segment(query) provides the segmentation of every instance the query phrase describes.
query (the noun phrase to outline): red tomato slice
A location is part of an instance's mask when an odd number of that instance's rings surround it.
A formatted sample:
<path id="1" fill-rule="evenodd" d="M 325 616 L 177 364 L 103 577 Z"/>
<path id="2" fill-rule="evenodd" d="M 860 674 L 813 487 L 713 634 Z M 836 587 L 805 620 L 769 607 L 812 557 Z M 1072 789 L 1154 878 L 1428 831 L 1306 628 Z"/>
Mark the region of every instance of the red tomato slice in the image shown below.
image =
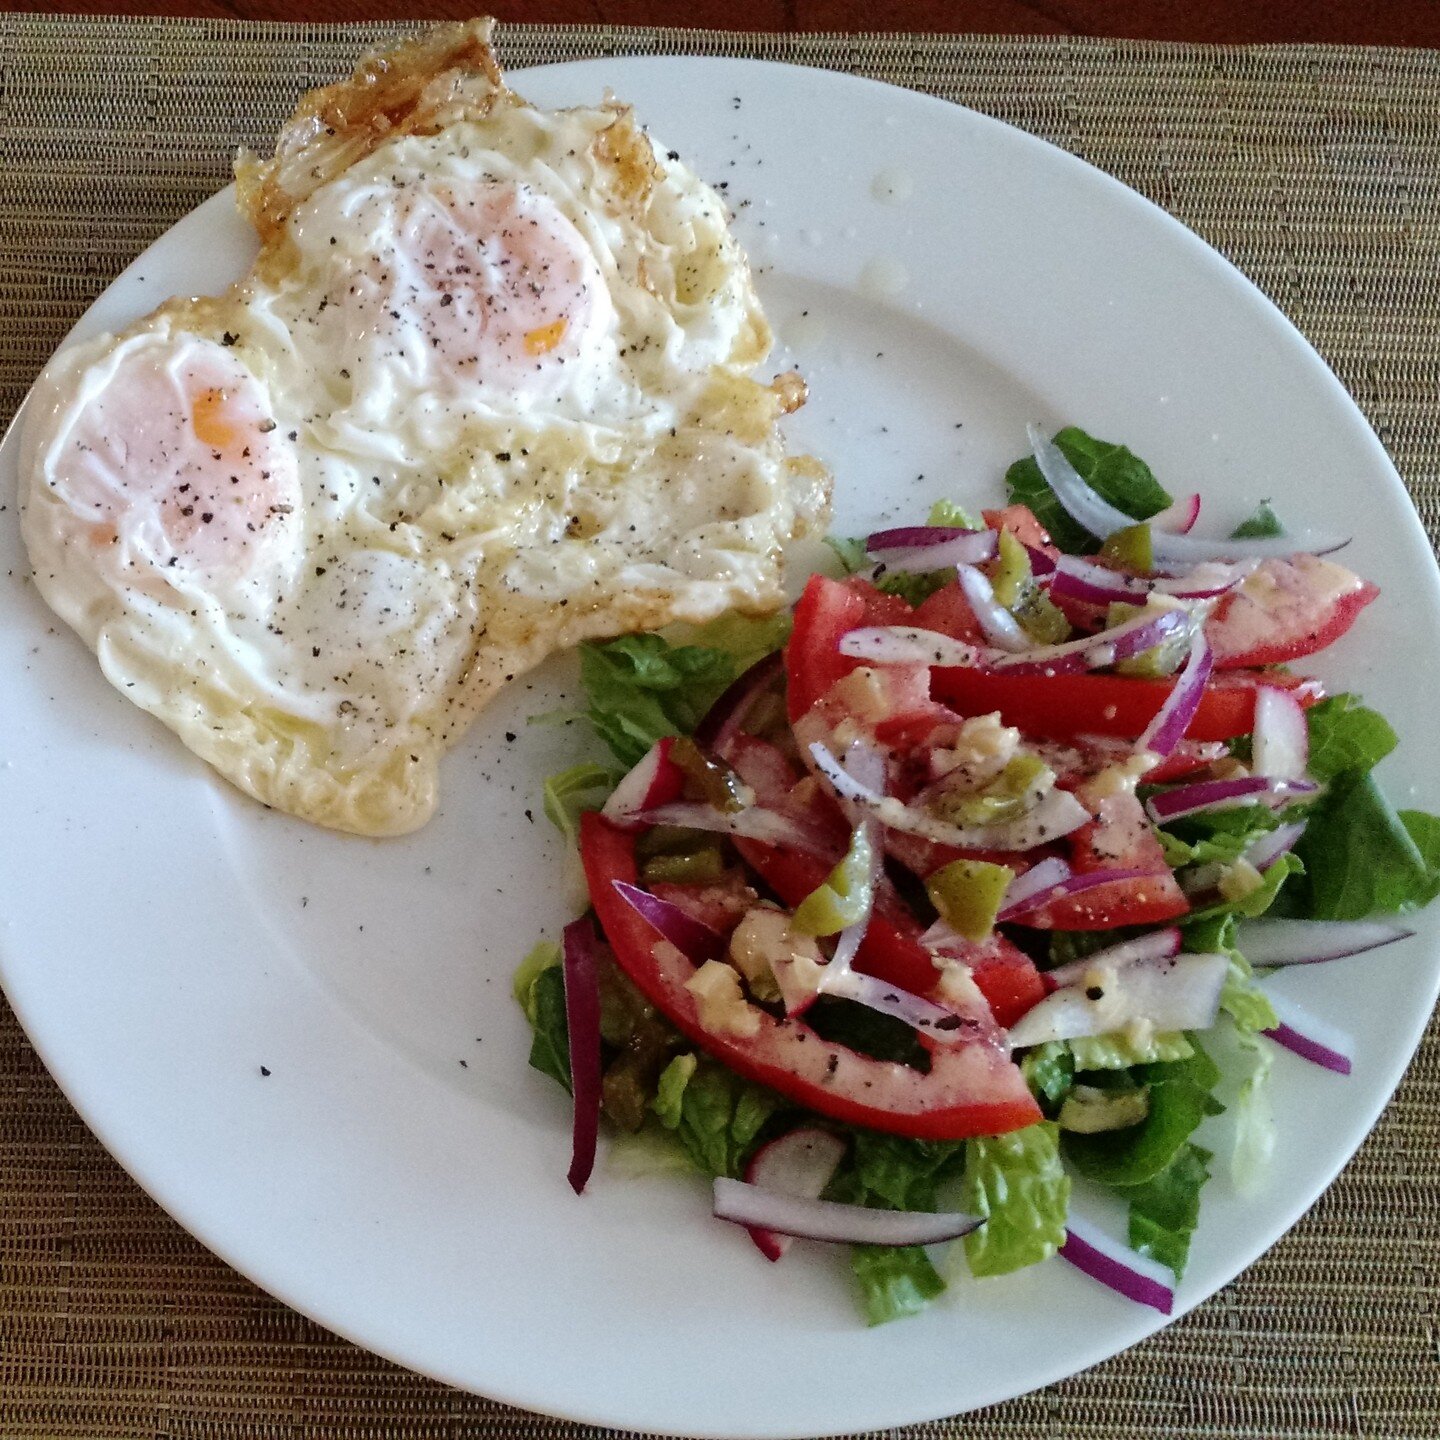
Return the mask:
<path id="1" fill-rule="evenodd" d="M 964 643 L 986 644 L 985 636 L 959 583 L 955 582 L 942 587 L 921 603 L 909 623 L 919 628 L 931 630 L 948 635 Z"/>
<path id="2" fill-rule="evenodd" d="M 695 969 L 675 947 L 658 943 L 657 934 L 614 889 L 616 879 L 634 884 L 637 878 L 633 838 L 592 812 L 582 816 L 580 846 L 592 903 L 618 963 L 651 1003 L 694 1042 L 737 1073 L 834 1119 L 915 1138 L 949 1140 L 1004 1133 L 1035 1122 L 1042 1116 L 1020 1072 L 999 1047 L 980 1041 L 945 1045 L 922 1040 L 931 1054 L 928 1074 L 893 1062 L 875 1060 L 823 1039 L 800 1018 L 776 1019 L 758 1007 L 751 1007 L 757 1033 L 745 1036 L 708 1024 L 687 984 Z"/>
<path id="3" fill-rule="evenodd" d="M 1097 930 L 1129 925 L 1159 924 L 1189 912 L 1189 904 L 1164 858 L 1164 851 L 1136 797 L 1122 792 L 1101 801 L 1095 811 L 1096 819 L 1069 836 L 1071 869 L 1080 874 L 1109 868 L 1144 871 L 1143 877 L 1120 880 L 1051 901 L 1039 909 L 1025 914 L 1019 922 L 1030 928 L 1053 930 Z"/>
<path id="4" fill-rule="evenodd" d="M 1090 733 L 1138 738 L 1167 698 L 1174 682 L 1095 674 L 1043 676 L 1018 676 L 975 669 L 934 669 L 931 689 L 937 698 L 964 716 L 999 711 L 1004 720 L 1027 734 L 1063 740 Z M 1192 740 L 1223 740 L 1251 733 L 1254 727 L 1254 694 L 1258 685 L 1290 689 L 1307 707 L 1324 696 L 1317 682 L 1279 672 L 1216 676 L 1207 687 L 1187 735 Z"/>
<path id="5" fill-rule="evenodd" d="M 1327 559 L 1303 554 L 1286 559 L 1267 559 L 1219 604 L 1204 627 L 1217 667 L 1227 669 L 1281 663 L 1322 650 L 1350 629 L 1361 611 L 1379 595 L 1379 588 Z"/>
<path id="6" fill-rule="evenodd" d="M 799 718 L 840 679 L 865 662 L 838 654 L 838 642 L 846 632 L 863 625 L 898 625 L 914 623 L 914 611 L 902 597 L 885 594 L 863 580 L 834 581 L 817 574 L 810 579 L 795 609 L 794 623 L 785 658 L 788 714 L 792 721 Z"/>
<path id="7" fill-rule="evenodd" d="M 981 511 L 987 527 L 996 530 L 1007 529 L 1023 544 L 1046 551 L 1053 557 L 1059 553 L 1052 543 L 1050 535 L 1040 523 L 1028 506 L 1016 503 L 999 509 Z"/>

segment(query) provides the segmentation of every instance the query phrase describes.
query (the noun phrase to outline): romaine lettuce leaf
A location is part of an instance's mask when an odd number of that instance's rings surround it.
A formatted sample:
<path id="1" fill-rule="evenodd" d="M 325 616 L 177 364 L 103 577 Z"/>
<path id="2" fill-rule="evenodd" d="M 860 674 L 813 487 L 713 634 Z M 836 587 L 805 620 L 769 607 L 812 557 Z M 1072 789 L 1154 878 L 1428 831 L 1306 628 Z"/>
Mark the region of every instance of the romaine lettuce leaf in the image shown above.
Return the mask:
<path id="1" fill-rule="evenodd" d="M 661 1074 L 653 1107 L 662 1124 L 673 1131 L 695 1166 L 710 1176 L 739 1178 L 764 1126 L 785 1104 L 780 1095 L 746 1081 L 710 1059 L 687 1054 L 676 1057 Z"/>
<path id="2" fill-rule="evenodd" d="M 690 732 L 737 674 L 734 658 L 724 650 L 700 646 L 674 646 L 656 634 L 627 635 L 602 644 L 580 645 L 581 677 L 588 701 L 587 715 L 597 734 L 627 768 L 635 765 L 661 737 Z"/>
<path id="3" fill-rule="evenodd" d="M 1224 1110 L 1212 1093 L 1220 1077 L 1219 1069 L 1190 1035 L 1193 1053 L 1187 1060 L 1139 1066 L 1131 1074 L 1149 1088 L 1149 1115 L 1143 1123 L 1120 1131 L 1091 1135 L 1066 1135 L 1064 1153 L 1080 1174 L 1113 1187 L 1145 1184 L 1163 1172 L 1205 1117 Z"/>
<path id="4" fill-rule="evenodd" d="M 1397 736 L 1383 716 L 1366 706 L 1353 693 L 1340 693 L 1319 702 L 1306 711 L 1310 748 L 1307 769 L 1316 780 L 1327 782 L 1349 771 L 1368 771 L 1393 750 L 1398 742 Z"/>
<path id="5" fill-rule="evenodd" d="M 1057 1126 L 1052 1122 L 1040 1122 L 1004 1135 L 967 1141 L 961 1208 L 985 1218 L 985 1223 L 964 1238 L 965 1252 L 971 1271 L 978 1276 L 1001 1275 L 1051 1257 L 1064 1241 L 1071 1182 L 1060 1161 Z"/>
<path id="6" fill-rule="evenodd" d="M 850 1164 L 861 1192 L 851 1203 L 878 1204 L 901 1210 L 936 1210 L 938 1185 L 962 1172 L 967 1161 L 964 1142 L 931 1142 L 858 1129 L 854 1130 Z"/>
<path id="7" fill-rule="evenodd" d="M 542 794 L 543 812 L 570 845 L 575 845 L 578 834 L 579 816 L 582 811 L 600 809 L 616 783 L 616 776 L 602 765 L 586 762 L 548 776 L 543 785 Z"/>
<path id="8" fill-rule="evenodd" d="M 1155 1032 L 1143 1038 L 1133 1038 L 1124 1032 L 1116 1032 L 1106 1035 L 1076 1038 L 1067 1042 L 1072 1054 L 1074 1071 L 1089 1072 L 1125 1069 L 1139 1064 L 1162 1063 L 1188 1059 L 1195 1052 L 1185 1033 L 1178 1032 Z"/>
<path id="9" fill-rule="evenodd" d="M 874 1326 L 923 1311 L 946 1287 L 922 1246 L 901 1247 L 857 1245 L 851 1247 L 851 1264 L 859 1289 L 862 1309 L 869 1325 Z"/>
<path id="10" fill-rule="evenodd" d="M 1284 527 L 1268 500 L 1262 500 L 1250 516 L 1233 530 L 1231 537 L 1235 539 L 1254 538 L 1275 538 L 1285 534 Z"/>
<path id="11" fill-rule="evenodd" d="M 556 964 L 540 969 L 531 982 L 525 1007 L 532 1024 L 532 1043 L 529 1055 L 529 1065 L 556 1080 L 568 1090 L 571 1086 L 570 1064 L 563 970 Z"/>
<path id="12" fill-rule="evenodd" d="M 1349 770 L 1336 777 L 1295 850 L 1306 866 L 1306 883 L 1296 905 L 1286 907 L 1288 913 L 1321 920 L 1354 920 L 1378 913 L 1404 912 L 1420 908 L 1440 894 L 1440 868 L 1436 862 L 1436 835 L 1440 820 L 1420 812 L 1407 812 L 1409 819 L 1401 819 L 1368 772 Z M 1424 851 L 1416 840 L 1417 833 L 1425 843 Z"/>
<path id="13" fill-rule="evenodd" d="M 1069 1045 L 1061 1040 L 1037 1046 L 1024 1055 L 1020 1062 L 1021 1072 L 1033 1095 L 1053 1108 L 1063 1101 L 1073 1084 L 1075 1069 L 1074 1059 Z"/>
<path id="14" fill-rule="evenodd" d="M 1209 1178 L 1208 1164 L 1212 1157 L 1210 1152 L 1188 1142 L 1177 1153 L 1165 1169 L 1148 1182 L 1127 1189 L 1124 1193 L 1129 1202 L 1129 1242 L 1132 1248 L 1170 1268 L 1179 1280 L 1186 1269 L 1191 1239 L 1199 1217 L 1200 1190 Z"/>
<path id="15" fill-rule="evenodd" d="M 1147 465 L 1125 447 L 1096 439 L 1076 427 L 1069 427 L 1056 434 L 1053 441 L 1095 492 L 1136 520 L 1144 520 L 1169 507 L 1173 498 L 1161 487 Z M 1031 456 L 1013 463 L 1005 475 L 1010 502 L 1027 504 L 1058 547 L 1072 553 L 1088 554 L 1099 550 L 1101 542 L 1078 525 L 1062 507 Z"/>
<path id="16" fill-rule="evenodd" d="M 1240 1050 L 1250 1067 L 1230 1108 L 1234 1129 L 1230 1167 L 1232 1182 L 1241 1194 L 1253 1191 L 1270 1163 L 1276 1141 L 1276 1125 L 1269 1099 L 1268 1082 L 1275 1051 L 1273 1045 L 1254 1036 L 1241 1033 L 1236 1037 Z"/>

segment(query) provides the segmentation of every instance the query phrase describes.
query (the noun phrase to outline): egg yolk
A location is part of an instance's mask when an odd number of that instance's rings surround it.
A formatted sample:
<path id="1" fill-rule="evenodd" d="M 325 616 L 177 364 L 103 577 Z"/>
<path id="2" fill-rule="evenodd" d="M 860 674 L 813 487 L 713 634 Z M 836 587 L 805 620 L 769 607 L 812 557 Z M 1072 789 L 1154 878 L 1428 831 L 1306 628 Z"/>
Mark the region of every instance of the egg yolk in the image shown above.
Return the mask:
<path id="1" fill-rule="evenodd" d="M 155 338 L 125 353 L 82 404 L 47 466 L 47 483 L 85 523 L 89 542 L 98 553 L 114 552 L 112 563 L 132 571 L 137 565 L 165 569 L 178 565 L 215 574 L 246 572 L 259 562 L 300 502 L 294 451 L 280 438 L 263 389 L 246 367 L 223 346 L 191 337 Z"/>
<path id="2" fill-rule="evenodd" d="M 377 362 L 402 365 L 414 380 L 433 390 L 483 390 L 492 401 L 508 397 L 524 400 L 555 393 L 580 359 L 593 352 L 615 315 L 604 277 L 588 240 L 550 198 L 521 184 L 484 183 L 462 191 L 435 184 L 372 192 L 350 217 L 357 233 L 368 231 L 377 239 L 326 295 L 326 312 L 343 315 L 345 368 L 361 393 L 361 375 Z"/>

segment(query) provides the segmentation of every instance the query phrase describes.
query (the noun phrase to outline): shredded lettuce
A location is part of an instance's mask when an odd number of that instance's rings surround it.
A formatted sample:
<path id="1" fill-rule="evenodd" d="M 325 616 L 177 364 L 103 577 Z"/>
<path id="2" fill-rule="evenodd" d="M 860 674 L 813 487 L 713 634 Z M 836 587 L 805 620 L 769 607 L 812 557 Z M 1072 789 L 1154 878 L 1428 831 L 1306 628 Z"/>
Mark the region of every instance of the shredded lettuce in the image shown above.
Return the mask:
<path id="1" fill-rule="evenodd" d="M 941 499 L 933 504 L 926 520 L 927 525 L 973 530 L 980 528 L 979 522 L 974 519 L 971 513 L 955 502 Z"/>
<path id="2" fill-rule="evenodd" d="M 1285 534 L 1284 527 L 1268 500 L 1262 500 L 1250 516 L 1233 530 L 1231 537 L 1235 539 L 1254 538 L 1275 538 Z"/>
<path id="3" fill-rule="evenodd" d="M 662 1124 L 672 1131 L 695 1166 L 710 1176 L 739 1178 L 765 1124 L 785 1104 L 779 1095 L 746 1081 L 714 1061 L 688 1054 L 676 1057 L 661 1074 L 653 1107 Z"/>
<path id="4" fill-rule="evenodd" d="M 615 1130 L 606 1149 L 606 1170 L 625 1178 L 642 1178 L 650 1176 L 695 1172 L 695 1166 L 672 1132 L 654 1124 L 650 1124 L 635 1132 Z"/>
<path id="5" fill-rule="evenodd" d="M 605 767 L 594 763 L 582 763 L 556 773 L 545 780 L 542 792 L 543 812 L 571 846 L 577 842 L 580 812 L 600 809 L 616 783 L 615 775 Z"/>
<path id="6" fill-rule="evenodd" d="M 570 1064 L 563 970 L 558 963 L 558 954 L 556 963 L 546 965 L 535 973 L 530 983 L 526 1000 L 522 1002 L 532 1027 L 532 1042 L 529 1054 L 529 1065 L 556 1080 L 568 1090 L 571 1086 Z"/>
<path id="7" fill-rule="evenodd" d="M 1186 1060 L 1138 1066 L 1130 1074 L 1148 1088 L 1150 1110 L 1145 1122 L 1127 1129 L 1092 1135 L 1066 1135 L 1065 1156 L 1082 1176 L 1113 1186 L 1141 1185 L 1152 1180 L 1166 1168 L 1204 1118 L 1225 1108 L 1212 1095 L 1220 1076 L 1219 1069 L 1191 1035 L 1192 1055 Z"/>
<path id="8" fill-rule="evenodd" d="M 1024 1055 L 1020 1062 L 1021 1072 L 1033 1095 L 1053 1108 L 1061 1103 L 1073 1085 L 1075 1066 L 1073 1055 L 1069 1045 L 1062 1041 L 1053 1041 L 1037 1046 Z"/>
<path id="9" fill-rule="evenodd" d="M 1185 949 L 1193 953 L 1224 953 L 1230 958 L 1230 968 L 1221 994 L 1220 1009 L 1230 1016 L 1241 1031 L 1254 1032 L 1275 1028 L 1279 1022 L 1270 1000 L 1254 981 L 1252 967 L 1235 946 L 1236 917 L 1229 909 L 1222 909 L 1183 927 Z"/>
<path id="10" fill-rule="evenodd" d="M 1167 508 L 1173 499 L 1156 480 L 1148 466 L 1125 447 L 1099 440 L 1076 427 L 1068 427 L 1055 434 L 1054 441 L 1084 480 L 1103 498 L 1140 522 Z M 1101 543 L 1069 516 L 1060 504 L 1031 456 L 1011 464 L 1005 478 L 1010 502 L 1027 504 L 1061 550 L 1084 554 L 1097 552 Z"/>
<path id="11" fill-rule="evenodd" d="M 1239 858 L 1251 844 L 1276 827 L 1279 823 L 1273 812 L 1260 805 L 1247 805 L 1194 816 L 1173 822 L 1170 828 L 1157 828 L 1156 832 L 1164 849 L 1166 862 L 1173 868 L 1214 863 L 1227 864 Z"/>
<path id="12" fill-rule="evenodd" d="M 788 639 L 793 623 L 793 614 L 788 608 L 770 615 L 751 616 L 731 611 L 706 622 L 695 624 L 679 622 L 667 628 L 665 635 L 672 645 L 703 648 L 722 651 L 730 657 L 736 674 L 742 673 L 763 657 L 783 647 Z"/>
<path id="13" fill-rule="evenodd" d="M 822 539 L 837 558 L 845 576 L 853 575 L 870 568 L 871 564 L 867 553 L 865 539 L 861 537 L 847 537 L 827 535 Z"/>
<path id="14" fill-rule="evenodd" d="M 1051 1257 L 1064 1241 L 1071 1181 L 1061 1164 L 1057 1126 L 1047 1120 L 1001 1136 L 972 1139 L 966 1143 L 966 1159 L 962 1190 L 962 1208 L 985 1219 L 985 1223 L 964 1238 L 965 1254 L 971 1270 L 977 1276 L 1001 1275 Z"/>
<path id="15" fill-rule="evenodd" d="M 1128 1188 L 1124 1193 L 1129 1202 L 1129 1243 L 1134 1250 L 1170 1268 L 1179 1280 L 1187 1265 L 1191 1240 L 1199 1217 L 1200 1192 L 1210 1175 L 1208 1165 L 1212 1157 L 1210 1152 L 1192 1143 L 1185 1143 L 1161 1173 L 1146 1183 Z"/>
<path id="16" fill-rule="evenodd" d="M 1264 873 L 1256 888 L 1236 898 L 1224 899 L 1191 912 L 1184 920 L 1187 929 L 1201 922 L 1225 915 L 1255 919 L 1270 909 L 1287 879 L 1293 875 L 1304 875 L 1305 866 L 1300 857 L 1292 851 L 1279 856 Z"/>
<path id="17" fill-rule="evenodd" d="M 917 1246 L 900 1247 L 857 1245 L 851 1247 L 851 1265 L 858 1286 L 861 1307 L 869 1326 L 879 1325 L 923 1311 L 946 1287 L 924 1248 Z"/>

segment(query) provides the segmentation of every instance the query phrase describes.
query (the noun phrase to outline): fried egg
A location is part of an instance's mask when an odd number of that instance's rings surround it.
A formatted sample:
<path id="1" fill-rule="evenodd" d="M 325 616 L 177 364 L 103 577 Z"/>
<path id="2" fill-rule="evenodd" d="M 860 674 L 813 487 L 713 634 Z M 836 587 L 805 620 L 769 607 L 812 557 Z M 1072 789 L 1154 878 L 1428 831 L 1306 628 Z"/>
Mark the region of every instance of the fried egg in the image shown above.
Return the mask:
<path id="1" fill-rule="evenodd" d="M 621 103 L 553 112 L 531 108 L 503 84 L 489 46 L 489 22 L 443 27 L 303 100 L 268 162 L 241 157 L 239 202 L 262 240 L 252 272 L 222 296 L 171 302 L 125 331 L 62 351 L 42 376 L 28 406 L 22 453 L 23 527 L 38 589 L 95 652 L 107 678 L 237 786 L 264 803 L 324 825 L 371 836 L 418 827 L 436 807 L 438 759 L 500 687 L 559 647 L 625 631 L 779 606 L 784 546 L 824 518 L 829 480 L 816 461 L 785 453 L 778 422 L 804 395 L 798 377 L 757 380 L 771 337 L 722 201 L 672 154 L 656 147 Z"/>

